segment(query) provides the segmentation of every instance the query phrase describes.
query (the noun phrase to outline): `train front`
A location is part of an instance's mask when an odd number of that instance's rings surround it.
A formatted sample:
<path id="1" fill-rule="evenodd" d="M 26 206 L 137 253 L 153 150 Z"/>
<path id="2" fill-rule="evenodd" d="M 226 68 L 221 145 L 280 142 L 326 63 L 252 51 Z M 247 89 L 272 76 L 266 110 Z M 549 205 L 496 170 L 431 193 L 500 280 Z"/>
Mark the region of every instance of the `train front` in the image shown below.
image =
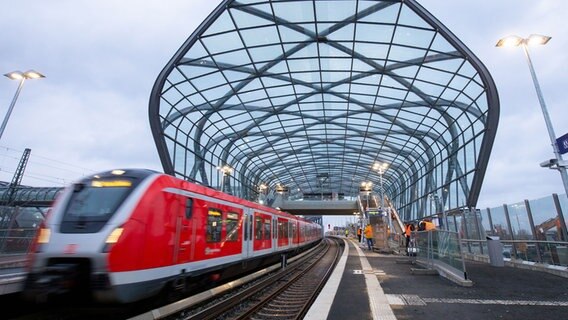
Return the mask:
<path id="1" fill-rule="evenodd" d="M 67 188 L 59 197 L 39 232 L 36 243 L 30 254 L 30 268 L 24 287 L 24 298 L 39 302 L 46 301 L 51 298 L 64 296 L 88 300 L 95 296 L 97 301 L 113 302 L 122 300 L 117 295 L 109 277 L 108 255 L 121 236 L 136 204 L 143 195 L 145 187 L 149 183 L 147 178 L 155 173 L 149 170 L 114 170 L 88 177 Z"/>

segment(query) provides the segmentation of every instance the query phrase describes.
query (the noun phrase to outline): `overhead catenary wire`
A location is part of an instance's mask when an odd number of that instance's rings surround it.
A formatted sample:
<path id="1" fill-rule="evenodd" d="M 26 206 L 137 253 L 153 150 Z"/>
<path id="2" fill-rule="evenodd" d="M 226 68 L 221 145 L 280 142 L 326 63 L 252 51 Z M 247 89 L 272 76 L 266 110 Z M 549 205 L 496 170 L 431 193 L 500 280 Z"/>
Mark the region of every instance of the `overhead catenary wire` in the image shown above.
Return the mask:
<path id="1" fill-rule="evenodd" d="M 32 151 L 32 155 L 29 160 L 24 179 L 24 185 L 43 186 L 47 183 L 50 185 L 60 186 L 64 186 L 72 181 L 89 174 L 95 171 L 83 167 L 35 154 Z M 18 150 L 10 147 L 0 146 L 0 181 L 10 181 L 16 169 L 23 150 Z"/>

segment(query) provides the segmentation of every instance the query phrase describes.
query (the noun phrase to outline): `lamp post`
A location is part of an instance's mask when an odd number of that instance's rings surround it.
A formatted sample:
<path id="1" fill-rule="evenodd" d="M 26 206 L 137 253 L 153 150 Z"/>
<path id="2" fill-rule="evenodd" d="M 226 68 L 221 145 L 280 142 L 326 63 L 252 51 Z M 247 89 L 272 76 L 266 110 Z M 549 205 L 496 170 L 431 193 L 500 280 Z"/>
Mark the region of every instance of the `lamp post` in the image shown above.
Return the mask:
<path id="1" fill-rule="evenodd" d="M 0 129 L 0 140 L 2 136 L 10 116 L 26 79 L 37 79 L 44 78 L 44 75 L 36 71 L 32 70 L 29 70 L 25 72 L 15 71 L 4 74 L 7 77 L 12 80 L 18 80 L 19 84 L 16 92 L 9 107 Z"/>
<path id="2" fill-rule="evenodd" d="M 566 165 L 559 151 L 556 141 L 556 137 L 539 84 L 529 53 L 528 48 L 529 45 L 543 45 L 547 44 L 551 37 L 547 36 L 533 34 L 526 38 L 522 38 L 518 36 L 509 36 L 498 41 L 496 47 L 519 46 L 523 48 L 531 74 L 542 111 L 548 131 L 551 142 L 556 159 L 556 169 L 558 169 L 561 175 L 566 195 L 568 196 L 568 175 L 566 169 Z"/>
<path id="3" fill-rule="evenodd" d="M 222 182 L 221 191 L 224 192 L 225 192 L 225 184 L 227 184 L 227 177 L 231 175 L 233 172 L 233 168 L 228 165 L 225 165 L 221 167 L 217 167 L 217 168 L 221 173 L 222 171 Z M 231 192 L 230 188 L 228 191 L 229 195 Z"/>
<path id="4" fill-rule="evenodd" d="M 387 163 L 375 162 L 374 166 L 373 164 L 373 169 L 377 170 L 379 174 L 380 181 L 381 201 L 381 208 L 384 212 L 384 196 L 383 179 L 383 175 L 384 171 L 388 168 L 389 164 Z"/>
<path id="5" fill-rule="evenodd" d="M 259 192 L 259 202 L 260 204 L 264 204 L 265 192 L 267 190 L 268 186 L 266 184 L 262 183 L 261 183 L 258 188 Z"/>
<path id="6" fill-rule="evenodd" d="M 366 192 L 367 197 L 366 202 L 366 208 L 364 209 L 368 210 L 369 206 L 369 198 L 370 192 L 372 189 L 373 183 L 369 181 L 365 182 L 362 182 L 361 185 L 360 191 L 362 191 Z"/>

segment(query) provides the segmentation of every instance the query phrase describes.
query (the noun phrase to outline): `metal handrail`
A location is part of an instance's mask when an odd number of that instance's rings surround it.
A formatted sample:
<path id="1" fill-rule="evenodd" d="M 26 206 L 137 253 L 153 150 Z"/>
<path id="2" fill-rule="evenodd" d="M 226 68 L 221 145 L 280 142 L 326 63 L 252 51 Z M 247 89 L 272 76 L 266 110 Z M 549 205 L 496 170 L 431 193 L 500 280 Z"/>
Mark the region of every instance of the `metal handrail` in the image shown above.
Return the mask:
<path id="1" fill-rule="evenodd" d="M 529 240 L 508 240 L 500 239 L 499 241 L 506 246 L 506 245 L 510 245 L 512 249 L 509 256 L 517 260 L 534 262 L 560 266 L 568 266 L 568 241 L 563 241 Z M 526 259 L 530 256 L 534 256 L 531 254 L 529 255 L 527 251 L 519 248 L 519 244 L 536 245 L 542 245 L 543 254 L 535 250 L 534 259 Z M 464 244 L 468 244 L 477 243 L 481 246 L 486 245 L 487 240 L 473 239 L 463 239 L 460 241 Z M 487 256 L 489 255 L 483 252 L 478 253 L 471 250 L 471 246 L 469 246 L 469 253 L 472 254 L 482 256 Z M 558 248 L 562 248 L 564 253 L 559 255 L 558 252 Z M 516 251 L 525 251 L 524 255 L 520 254 Z M 504 255 L 505 258 L 510 258 L 505 255 Z M 547 256 L 550 259 L 546 259 Z"/>

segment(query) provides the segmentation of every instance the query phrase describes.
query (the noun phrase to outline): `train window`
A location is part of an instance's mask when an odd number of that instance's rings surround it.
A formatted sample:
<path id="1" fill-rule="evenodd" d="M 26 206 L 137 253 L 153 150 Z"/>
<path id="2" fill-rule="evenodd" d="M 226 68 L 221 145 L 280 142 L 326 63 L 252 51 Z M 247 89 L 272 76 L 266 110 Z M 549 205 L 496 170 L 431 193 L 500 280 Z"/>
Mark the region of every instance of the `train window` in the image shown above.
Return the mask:
<path id="1" fill-rule="evenodd" d="M 292 236 L 293 238 L 297 238 L 297 227 L 295 222 L 292 222 L 291 225 L 291 230 Z"/>
<path id="2" fill-rule="evenodd" d="M 192 198 L 187 198 L 186 203 L 185 213 L 185 217 L 188 219 L 191 219 L 192 216 L 193 200 Z"/>
<path id="3" fill-rule="evenodd" d="M 262 240 L 262 219 L 260 216 L 256 216 L 255 219 L 255 240 Z"/>
<path id="4" fill-rule="evenodd" d="M 91 180 L 84 183 L 78 183 L 73 186 L 73 191 L 64 212 L 60 231 L 63 233 L 91 233 L 98 232 L 114 214 L 116 210 L 123 202 L 126 197 L 132 192 L 135 182 L 125 179 L 119 180 L 114 180 L 110 179 L 102 180 Z"/>
<path id="5" fill-rule="evenodd" d="M 222 218 L 222 214 L 220 210 L 214 209 L 209 209 L 208 214 L 207 226 L 206 231 L 207 232 L 206 237 L 206 242 L 221 242 Z"/>
<path id="6" fill-rule="evenodd" d="M 228 214 L 227 212 L 226 227 L 226 237 L 225 241 L 237 241 L 238 239 L 238 229 L 239 215 L 236 213 L 229 212 Z"/>
<path id="7" fill-rule="evenodd" d="M 288 223 L 286 222 L 279 221 L 278 224 L 279 232 L 278 237 L 281 238 L 288 238 Z"/>
<path id="8" fill-rule="evenodd" d="M 265 240 L 269 240 L 271 237 L 271 220 L 269 219 L 265 219 L 264 222 L 264 238 Z"/>

